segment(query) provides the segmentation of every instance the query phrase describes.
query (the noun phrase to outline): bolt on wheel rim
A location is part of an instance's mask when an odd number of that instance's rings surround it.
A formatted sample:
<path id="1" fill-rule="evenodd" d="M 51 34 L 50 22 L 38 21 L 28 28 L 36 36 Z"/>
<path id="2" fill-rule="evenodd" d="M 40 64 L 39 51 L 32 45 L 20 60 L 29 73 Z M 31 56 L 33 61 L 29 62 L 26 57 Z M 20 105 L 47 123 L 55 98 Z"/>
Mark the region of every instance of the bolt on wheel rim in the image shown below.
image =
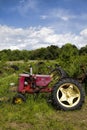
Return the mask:
<path id="1" fill-rule="evenodd" d="M 80 100 L 80 91 L 76 85 L 69 83 L 67 83 L 62 85 L 58 88 L 57 93 L 57 99 L 61 105 L 68 108 L 69 106 L 69 108 L 72 107 L 76 106 L 79 102 Z"/>

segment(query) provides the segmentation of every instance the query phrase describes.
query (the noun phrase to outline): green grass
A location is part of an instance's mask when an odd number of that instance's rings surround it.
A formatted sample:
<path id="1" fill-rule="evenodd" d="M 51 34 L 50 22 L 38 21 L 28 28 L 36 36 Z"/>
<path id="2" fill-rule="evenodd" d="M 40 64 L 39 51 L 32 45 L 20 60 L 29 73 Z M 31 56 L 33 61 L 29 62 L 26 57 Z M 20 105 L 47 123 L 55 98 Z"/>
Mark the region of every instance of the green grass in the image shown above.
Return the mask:
<path id="1" fill-rule="evenodd" d="M 12 96 L 14 96 L 15 93 L 10 92 L 8 91 L 10 86 L 8 85 L 12 82 L 15 82 L 17 86 L 18 80 L 18 72 L 16 73 L 12 73 L 10 74 L 6 73 L 2 75 L 4 76 L 0 76 L 0 97 L 7 96 L 5 97 L 10 97 L 11 99 L 9 102 L 0 102 L 0 130 L 87 130 L 87 96 L 85 102 L 81 110 L 71 111 L 58 111 L 53 108 L 52 105 L 47 103 L 46 98 L 48 94 L 40 94 L 38 98 L 35 100 L 34 101 L 33 95 L 28 95 L 28 97 L 27 102 L 19 105 L 13 105 L 11 101 L 12 101 Z"/>
<path id="2" fill-rule="evenodd" d="M 46 100 L 44 98 L 40 99 L 39 98 L 35 101 L 34 101 L 32 96 L 29 97 L 31 98 L 28 98 L 27 102 L 20 105 L 14 105 L 8 102 L 9 103 L 2 103 L 0 106 L 0 130 L 20 130 L 18 129 L 25 130 L 60 130 L 87 130 L 87 99 L 81 110 L 71 111 L 66 112 L 64 111 L 57 111 L 49 104 L 47 104 Z"/>

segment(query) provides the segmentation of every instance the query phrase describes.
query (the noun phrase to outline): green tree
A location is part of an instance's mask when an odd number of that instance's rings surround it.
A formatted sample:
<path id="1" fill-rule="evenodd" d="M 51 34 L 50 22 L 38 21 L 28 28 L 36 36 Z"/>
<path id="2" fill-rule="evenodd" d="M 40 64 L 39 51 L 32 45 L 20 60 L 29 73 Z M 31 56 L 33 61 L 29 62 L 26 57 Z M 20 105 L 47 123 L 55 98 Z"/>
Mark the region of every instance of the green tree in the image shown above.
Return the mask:
<path id="1" fill-rule="evenodd" d="M 57 59 L 59 56 L 60 50 L 58 46 L 52 45 L 47 47 L 47 52 L 46 53 L 47 59 L 52 59 L 50 60 Z"/>
<path id="2" fill-rule="evenodd" d="M 20 60 L 28 61 L 29 59 L 30 54 L 29 53 L 27 50 L 24 50 L 20 51 L 20 57 L 19 55 Z"/>
<path id="3" fill-rule="evenodd" d="M 20 60 L 20 51 L 18 50 L 13 50 L 11 53 L 11 61 L 15 61 Z"/>
<path id="4" fill-rule="evenodd" d="M 67 61 L 68 61 L 74 56 L 78 56 L 79 55 L 79 51 L 77 47 L 76 46 L 69 43 L 65 44 L 65 45 L 61 47 L 60 55 L 60 59 Z"/>
<path id="5" fill-rule="evenodd" d="M 87 55 L 87 44 L 84 48 L 83 46 L 79 51 L 79 54 L 82 55 Z"/>

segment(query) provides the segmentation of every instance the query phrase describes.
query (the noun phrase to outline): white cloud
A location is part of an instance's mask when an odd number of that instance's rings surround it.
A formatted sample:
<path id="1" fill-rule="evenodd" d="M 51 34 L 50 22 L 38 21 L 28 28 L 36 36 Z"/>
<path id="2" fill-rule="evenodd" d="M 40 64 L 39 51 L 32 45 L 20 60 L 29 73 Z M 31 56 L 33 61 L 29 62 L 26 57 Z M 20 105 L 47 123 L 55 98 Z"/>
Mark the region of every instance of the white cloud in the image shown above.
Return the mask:
<path id="1" fill-rule="evenodd" d="M 54 9 L 52 12 L 52 16 L 57 17 L 55 18 L 60 18 L 62 20 L 67 21 L 73 17 L 72 14 L 71 16 L 69 10 L 63 9 Z"/>
<path id="2" fill-rule="evenodd" d="M 87 29 L 85 29 L 80 32 L 81 36 L 85 37 L 83 38 L 87 37 Z"/>
<path id="3" fill-rule="evenodd" d="M 43 20 L 47 19 L 49 17 L 46 15 L 42 15 L 39 17 Z"/>
<path id="4" fill-rule="evenodd" d="M 13 49 L 18 49 L 22 50 L 23 49 L 27 49 L 31 50 L 32 49 L 36 49 L 42 47 L 46 47 L 52 45 L 56 45 L 60 47 L 65 44 L 67 43 L 71 43 L 76 45 L 79 49 L 80 48 L 83 46 L 87 45 L 87 28 L 83 30 L 78 34 L 80 35 L 72 34 L 73 33 L 57 34 L 56 32 L 53 28 L 49 27 L 37 27 L 21 28 L 16 28 L 5 26 L 0 25 L 0 50 L 5 49 L 10 49 L 15 50 Z"/>
<path id="5" fill-rule="evenodd" d="M 61 20 L 67 21 L 70 19 L 66 16 L 64 16 L 60 18 L 63 19 Z"/>
<path id="6" fill-rule="evenodd" d="M 58 8 L 57 9 L 53 9 L 47 12 L 47 14 L 45 14 L 41 15 L 41 19 L 45 19 L 56 18 L 61 20 L 66 21 L 73 19 L 75 19 L 77 17 L 76 14 L 72 14 L 70 10 L 66 9 Z"/>

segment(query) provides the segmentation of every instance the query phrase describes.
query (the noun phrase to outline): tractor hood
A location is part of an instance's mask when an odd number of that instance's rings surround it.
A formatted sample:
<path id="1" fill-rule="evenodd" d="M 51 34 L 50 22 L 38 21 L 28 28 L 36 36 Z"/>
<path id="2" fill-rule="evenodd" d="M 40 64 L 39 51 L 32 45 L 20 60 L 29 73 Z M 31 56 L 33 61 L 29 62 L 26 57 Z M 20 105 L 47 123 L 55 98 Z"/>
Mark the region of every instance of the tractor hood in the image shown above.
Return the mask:
<path id="1" fill-rule="evenodd" d="M 51 76 L 49 75 L 44 75 L 34 74 L 32 76 L 35 80 L 36 82 L 36 86 L 47 86 L 51 81 Z M 18 76 L 26 78 L 24 77 L 30 77 L 30 75 L 28 74 L 21 74 Z"/>

